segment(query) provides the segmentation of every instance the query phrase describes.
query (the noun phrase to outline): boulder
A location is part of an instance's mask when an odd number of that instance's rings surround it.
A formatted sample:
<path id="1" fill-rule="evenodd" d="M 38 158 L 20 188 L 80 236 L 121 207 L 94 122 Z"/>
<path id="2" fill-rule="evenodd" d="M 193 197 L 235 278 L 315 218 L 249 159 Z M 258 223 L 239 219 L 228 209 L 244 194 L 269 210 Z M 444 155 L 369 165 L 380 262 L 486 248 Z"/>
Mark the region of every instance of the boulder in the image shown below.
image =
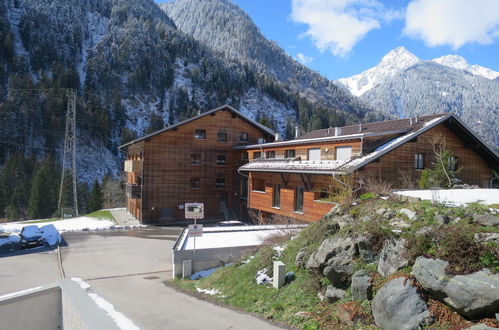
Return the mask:
<path id="1" fill-rule="evenodd" d="M 364 235 L 366 236 L 361 236 L 356 239 L 356 243 L 358 252 L 361 258 L 365 263 L 369 263 L 376 262 L 379 258 L 379 256 L 375 253 L 371 239 L 368 235 Z"/>
<path id="2" fill-rule="evenodd" d="M 346 265 L 352 263 L 355 256 L 356 255 L 355 242 L 352 238 L 348 237 L 343 238 L 331 237 L 323 241 L 319 247 L 309 258 L 306 264 L 306 269 L 321 270 L 330 265 Z"/>
<path id="3" fill-rule="evenodd" d="M 366 274 L 363 270 L 359 270 L 353 274 L 351 284 L 352 300 L 355 301 L 372 300 L 372 288 L 371 277 Z"/>
<path id="4" fill-rule="evenodd" d="M 342 299 L 345 295 L 345 291 L 341 289 L 339 289 L 331 285 L 328 285 L 327 288 L 325 295 L 326 298 L 329 303 L 334 303 Z"/>
<path id="5" fill-rule="evenodd" d="M 481 214 L 474 217 L 473 222 L 479 224 L 483 226 L 494 227 L 498 227 L 499 225 L 499 216 L 490 214 Z"/>
<path id="6" fill-rule="evenodd" d="M 378 215 L 382 216 L 386 211 L 386 209 L 385 208 L 381 208 L 377 210 L 376 213 Z"/>
<path id="7" fill-rule="evenodd" d="M 474 236 L 474 238 L 477 242 L 482 243 L 489 243 L 487 242 L 494 243 L 499 243 L 499 233 L 476 233 Z"/>
<path id="8" fill-rule="evenodd" d="M 465 329 L 466 330 L 497 330 L 497 328 L 493 328 L 488 326 L 485 324 L 479 323 L 481 324 L 476 324 L 472 326 Z"/>
<path id="9" fill-rule="evenodd" d="M 428 307 L 415 288 L 404 278 L 396 278 L 385 284 L 376 294 L 372 303 L 372 312 L 376 325 L 384 330 L 419 329 L 431 323 L 431 318 Z"/>
<path id="10" fill-rule="evenodd" d="M 418 257 L 415 262 L 412 272 L 421 286 L 435 298 L 447 304 L 457 312 L 466 318 L 471 319 L 478 319 L 488 317 L 494 317 L 494 315 L 499 309 L 499 275 L 493 273 L 486 269 L 467 275 L 450 275 L 445 272 L 448 262 L 437 259 L 430 259 L 423 257 Z"/>
<path id="11" fill-rule="evenodd" d="M 443 215 L 437 214 L 434 218 L 436 224 L 443 225 L 449 223 L 449 218 L 447 216 Z"/>
<path id="12" fill-rule="evenodd" d="M 340 265 L 333 264 L 325 267 L 323 271 L 323 275 L 335 286 L 342 288 L 347 288 L 350 283 L 352 274 L 354 273 L 353 260 L 352 263 L 344 264 L 338 264 Z"/>
<path id="13" fill-rule="evenodd" d="M 401 209 L 400 208 L 399 213 L 400 213 L 406 216 L 411 221 L 416 219 L 416 212 L 413 211 L 405 208 Z"/>
<path id="14" fill-rule="evenodd" d="M 347 225 L 351 224 L 355 221 L 353 217 L 349 214 L 345 214 L 343 215 L 338 217 L 334 219 L 337 223 L 340 228 L 340 229 Z"/>
<path id="15" fill-rule="evenodd" d="M 295 265 L 299 268 L 303 267 L 305 264 L 306 248 L 303 248 L 299 250 L 295 258 Z"/>
<path id="16" fill-rule="evenodd" d="M 389 224 L 395 229 L 399 229 L 399 230 L 412 227 L 411 226 L 411 224 L 404 220 L 400 218 L 395 218 L 391 220 L 390 220 Z"/>
<path id="17" fill-rule="evenodd" d="M 385 277 L 394 273 L 402 268 L 410 265 L 410 261 L 403 255 L 406 253 L 406 243 L 405 239 L 389 239 L 384 242 L 382 250 L 380 256 L 377 270 L 379 274 Z"/>

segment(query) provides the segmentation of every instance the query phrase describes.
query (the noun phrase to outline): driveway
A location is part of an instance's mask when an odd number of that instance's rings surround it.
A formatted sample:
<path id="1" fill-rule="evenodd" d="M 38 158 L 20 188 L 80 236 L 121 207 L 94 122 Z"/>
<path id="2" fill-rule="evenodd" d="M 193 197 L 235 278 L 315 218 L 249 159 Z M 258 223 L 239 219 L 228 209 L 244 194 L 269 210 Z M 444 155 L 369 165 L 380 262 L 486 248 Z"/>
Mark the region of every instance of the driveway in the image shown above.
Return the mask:
<path id="1" fill-rule="evenodd" d="M 41 249 L 34 253 L 0 256 L 0 295 L 54 282 L 61 278 L 63 272 L 67 278 L 79 277 L 89 283 L 94 291 L 112 304 L 129 318 L 141 329 L 275 329 L 278 328 L 260 319 L 206 302 L 178 292 L 164 285 L 163 281 L 171 279 L 171 249 L 180 231 L 180 228 L 163 228 L 148 227 L 131 229 L 127 231 L 121 230 L 101 232 L 67 233 L 63 235 L 68 245 L 61 248 L 62 271 L 59 267 L 57 252 Z"/>

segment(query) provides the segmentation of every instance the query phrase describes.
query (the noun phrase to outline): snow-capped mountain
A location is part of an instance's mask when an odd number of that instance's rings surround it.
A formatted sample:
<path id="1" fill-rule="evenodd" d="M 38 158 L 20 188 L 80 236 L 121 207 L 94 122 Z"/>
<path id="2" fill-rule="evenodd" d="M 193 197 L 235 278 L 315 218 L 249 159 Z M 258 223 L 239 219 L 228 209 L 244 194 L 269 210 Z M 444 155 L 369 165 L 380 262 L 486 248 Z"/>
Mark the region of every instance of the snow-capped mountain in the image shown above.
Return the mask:
<path id="1" fill-rule="evenodd" d="M 432 60 L 433 62 L 453 68 L 466 71 L 474 75 L 483 77 L 491 80 L 495 79 L 499 76 L 499 72 L 490 69 L 479 65 L 470 65 L 463 57 L 456 55 L 446 55 L 448 56 L 443 56 Z"/>
<path id="2" fill-rule="evenodd" d="M 353 95 L 358 96 L 362 95 L 367 91 L 386 80 L 391 78 L 399 72 L 419 62 L 419 60 L 415 55 L 408 51 L 403 47 L 399 47 L 386 54 L 377 65 L 359 74 L 346 78 L 338 79 L 337 82 L 347 88 Z"/>

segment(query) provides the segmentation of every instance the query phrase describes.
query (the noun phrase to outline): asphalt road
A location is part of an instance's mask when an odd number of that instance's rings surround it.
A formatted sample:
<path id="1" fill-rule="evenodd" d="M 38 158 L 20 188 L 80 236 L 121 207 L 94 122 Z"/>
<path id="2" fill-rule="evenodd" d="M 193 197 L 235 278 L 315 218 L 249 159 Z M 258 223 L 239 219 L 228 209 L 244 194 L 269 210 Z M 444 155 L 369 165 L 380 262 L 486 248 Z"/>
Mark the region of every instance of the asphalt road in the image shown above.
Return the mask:
<path id="1" fill-rule="evenodd" d="M 163 281 L 171 279 L 171 249 L 180 230 L 179 228 L 153 228 L 147 227 L 122 231 L 67 233 L 63 235 L 67 245 L 61 248 L 63 271 L 66 277 L 80 277 L 88 283 L 95 292 L 112 304 L 142 329 L 276 329 L 278 328 L 260 319 L 206 302 L 178 292 L 164 285 Z M 36 249 L 27 253 L 19 252 L 15 254 L 0 256 L 0 295 L 54 282 L 61 278 L 57 252 L 44 249 Z"/>

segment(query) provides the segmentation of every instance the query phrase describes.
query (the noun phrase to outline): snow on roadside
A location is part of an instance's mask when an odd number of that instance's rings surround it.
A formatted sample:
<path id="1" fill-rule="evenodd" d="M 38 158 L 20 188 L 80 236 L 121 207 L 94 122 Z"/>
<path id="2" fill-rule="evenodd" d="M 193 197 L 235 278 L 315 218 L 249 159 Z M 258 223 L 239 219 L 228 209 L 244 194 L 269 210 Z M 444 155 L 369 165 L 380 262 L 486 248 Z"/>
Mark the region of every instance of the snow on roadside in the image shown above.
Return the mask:
<path id="1" fill-rule="evenodd" d="M 395 193 L 400 195 L 419 198 L 426 200 L 431 200 L 453 206 L 463 206 L 469 203 L 478 203 L 486 205 L 499 204 L 499 189 L 446 189 L 448 190 L 441 189 L 436 190 L 416 190 L 396 191 Z"/>
<path id="2" fill-rule="evenodd" d="M 217 289 L 204 289 L 197 287 L 196 288 L 197 292 L 199 292 L 208 295 L 221 295 L 221 292 Z"/>
<path id="3" fill-rule="evenodd" d="M 89 284 L 85 282 L 80 278 L 71 278 L 71 280 L 79 284 L 82 289 L 86 292 L 90 299 L 92 299 L 97 306 L 105 311 L 109 317 L 113 319 L 113 320 L 120 329 L 127 330 L 140 330 L 130 319 L 120 312 L 116 311 L 113 305 L 92 291 Z"/>
<path id="4" fill-rule="evenodd" d="M 31 222 L 18 222 L 6 223 L 0 224 L 0 232 L 15 233 L 19 233 L 24 226 L 30 225 L 45 226 L 43 225 L 53 224 L 59 232 L 78 231 L 91 231 L 115 228 L 114 222 L 107 220 L 103 220 L 95 218 L 89 217 L 79 217 L 75 218 L 45 222 L 35 223 Z"/>
<path id="5" fill-rule="evenodd" d="M 206 277 L 210 275 L 219 269 L 230 265 L 232 263 L 230 263 L 223 266 L 216 267 L 209 269 L 200 271 L 193 273 L 190 277 L 191 280 L 195 280 L 199 279 L 203 277 Z"/>

